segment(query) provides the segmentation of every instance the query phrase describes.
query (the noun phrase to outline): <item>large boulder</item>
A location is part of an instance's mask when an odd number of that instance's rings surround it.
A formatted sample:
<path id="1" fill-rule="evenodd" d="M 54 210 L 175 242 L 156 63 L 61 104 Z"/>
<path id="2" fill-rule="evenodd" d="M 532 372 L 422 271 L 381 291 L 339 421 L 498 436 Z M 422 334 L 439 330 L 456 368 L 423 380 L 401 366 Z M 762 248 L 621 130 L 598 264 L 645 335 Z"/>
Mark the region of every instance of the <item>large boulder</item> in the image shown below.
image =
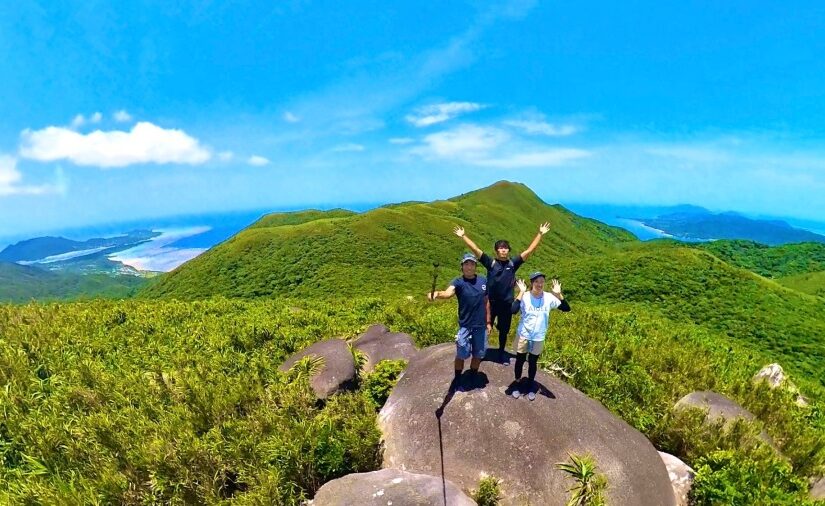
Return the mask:
<path id="1" fill-rule="evenodd" d="M 695 476 L 695 471 L 689 466 L 678 458 L 670 454 L 663 452 L 658 452 L 666 467 L 671 483 L 676 501 L 677 506 L 689 506 L 688 496 Z"/>
<path id="2" fill-rule="evenodd" d="M 695 391 L 684 396 L 673 406 L 676 411 L 692 408 L 697 408 L 707 411 L 706 421 L 712 423 L 722 422 L 726 427 L 738 419 L 742 419 L 748 421 L 755 421 L 756 417 L 736 402 L 720 394 L 710 391 Z M 763 429 L 760 434 L 761 439 L 771 446 L 775 446 L 769 435 Z"/>
<path id="3" fill-rule="evenodd" d="M 675 404 L 674 409 L 678 411 L 683 409 L 694 408 L 702 409 L 707 411 L 707 419 L 712 422 L 722 420 L 726 423 L 730 423 L 737 419 L 744 419 L 750 421 L 755 420 L 755 416 L 740 405 L 734 401 L 718 393 L 710 391 L 695 391 L 684 396 Z"/>
<path id="4" fill-rule="evenodd" d="M 368 328 L 366 332 L 359 336 L 355 341 L 353 346 L 364 353 L 367 359 L 364 369 L 367 373 L 373 370 L 376 364 L 383 360 L 404 360 L 409 361 L 417 352 L 412 337 L 407 334 L 390 332 L 388 328 L 382 324 L 375 324 Z"/>
<path id="5" fill-rule="evenodd" d="M 643 435 L 605 409 L 601 404 L 561 381 L 541 371 L 536 378 L 541 386 L 537 400 L 515 399 L 506 394 L 513 380 L 513 369 L 493 362 L 483 362 L 480 376 L 475 383 L 478 388 L 450 393 L 449 386 L 453 376 L 454 344 L 448 343 L 421 350 L 412 360 L 378 416 L 385 443 L 384 467 L 442 476 L 466 490 L 474 488 L 485 474 L 501 479 L 502 504 L 521 504 L 564 505 L 574 480 L 555 464 L 570 461 L 568 453 L 592 455 L 608 482 L 608 499 L 613 504 L 653 505 L 659 506 L 676 505 L 667 471 L 655 448 Z"/>
<path id="6" fill-rule="evenodd" d="M 440 477 L 412 473 L 396 469 L 384 469 L 379 471 L 346 475 L 341 478 L 328 482 L 319 489 L 314 498 L 309 504 L 313 506 L 349 506 L 353 505 L 378 506 L 396 505 L 401 506 L 428 506 L 432 505 L 473 506 L 477 503 L 463 493 L 455 484 Z"/>
<path id="7" fill-rule="evenodd" d="M 311 378 L 311 385 L 317 397 L 323 399 L 343 389 L 347 389 L 354 385 L 356 374 L 354 359 L 346 342 L 335 338 L 316 343 L 291 356 L 279 367 L 279 371 L 289 371 L 298 361 L 307 356 L 321 357 L 323 363 L 319 369 Z"/>

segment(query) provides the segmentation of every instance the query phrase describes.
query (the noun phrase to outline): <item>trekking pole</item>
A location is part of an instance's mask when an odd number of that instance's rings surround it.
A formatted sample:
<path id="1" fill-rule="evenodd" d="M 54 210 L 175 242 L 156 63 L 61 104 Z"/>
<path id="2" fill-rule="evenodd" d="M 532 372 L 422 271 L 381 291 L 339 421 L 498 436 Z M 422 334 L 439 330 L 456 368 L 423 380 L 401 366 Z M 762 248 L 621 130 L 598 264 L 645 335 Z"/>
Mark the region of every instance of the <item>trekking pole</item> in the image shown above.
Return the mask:
<path id="1" fill-rule="evenodd" d="M 434 294 L 436 287 L 436 285 L 438 274 L 439 263 L 435 262 L 433 264 L 433 279 L 432 284 L 430 301 L 432 302 L 434 299 Z"/>

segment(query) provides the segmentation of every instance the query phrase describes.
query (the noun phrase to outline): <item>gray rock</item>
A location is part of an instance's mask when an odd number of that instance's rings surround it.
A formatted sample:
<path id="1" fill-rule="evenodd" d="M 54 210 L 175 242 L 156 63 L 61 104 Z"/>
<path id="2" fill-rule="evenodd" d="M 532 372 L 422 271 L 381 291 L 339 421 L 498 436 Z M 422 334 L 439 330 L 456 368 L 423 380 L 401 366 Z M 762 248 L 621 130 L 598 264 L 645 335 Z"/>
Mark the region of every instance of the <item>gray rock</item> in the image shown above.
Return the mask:
<path id="1" fill-rule="evenodd" d="M 786 380 L 786 376 L 781 366 L 777 363 L 773 363 L 762 368 L 753 378 L 754 381 L 766 381 L 771 388 L 777 388 Z"/>
<path id="2" fill-rule="evenodd" d="M 372 371 L 377 363 L 383 360 L 410 360 L 417 352 L 412 337 L 406 334 L 390 332 L 388 328 L 381 324 L 374 324 L 367 331 L 357 338 L 354 344 L 355 348 L 365 353 L 367 361 L 363 368 L 367 372 Z"/>
<path id="3" fill-rule="evenodd" d="M 721 420 L 726 427 L 738 419 L 743 419 L 749 421 L 755 421 L 756 417 L 736 402 L 720 394 L 710 391 L 697 391 L 684 396 L 675 404 L 674 409 L 679 410 L 690 408 L 697 408 L 708 411 L 706 421 L 715 423 Z M 762 430 L 760 434 L 761 439 L 776 449 L 774 443 L 766 431 Z"/>
<path id="4" fill-rule="evenodd" d="M 354 383 L 356 373 L 354 360 L 346 342 L 335 338 L 316 343 L 293 355 L 279 367 L 279 371 L 288 371 L 301 359 L 306 356 L 317 356 L 323 358 L 323 365 L 310 381 L 317 398 L 324 399 L 340 390 L 350 388 Z"/>
<path id="5" fill-rule="evenodd" d="M 677 410 L 688 408 L 697 408 L 709 411 L 707 415 L 709 420 L 714 422 L 720 420 L 727 422 L 731 422 L 738 418 L 749 420 L 755 420 L 755 416 L 740 405 L 734 401 L 718 393 L 710 391 L 697 391 L 684 396 L 675 404 L 674 409 Z"/>
<path id="6" fill-rule="evenodd" d="M 677 506 L 688 506 L 688 495 L 692 486 L 695 475 L 695 471 L 689 466 L 678 458 L 668 453 L 658 452 L 667 469 L 676 501 Z"/>
<path id="7" fill-rule="evenodd" d="M 559 462 L 569 462 L 568 453 L 593 455 L 600 471 L 608 478 L 608 503 L 659 506 L 676 505 L 667 471 L 655 448 L 643 435 L 605 409 L 601 404 L 561 381 L 541 371 L 536 378 L 542 386 L 536 400 L 514 399 L 506 393 L 513 379 L 513 368 L 490 362 L 482 362 L 481 371 L 489 382 L 483 387 L 450 395 L 447 390 L 453 375 L 454 344 L 448 343 L 421 350 L 411 361 L 379 415 L 379 423 L 385 442 L 384 467 L 442 476 L 466 490 L 474 489 L 483 475 L 487 474 L 502 480 L 503 505 L 523 504 L 564 505 L 574 480 L 555 466 Z"/>
<path id="8" fill-rule="evenodd" d="M 477 504 L 451 482 L 438 477 L 411 473 L 396 469 L 386 469 L 378 471 L 365 473 L 351 474 L 327 483 L 318 490 L 313 500 L 309 504 L 313 506 L 350 506 L 354 505 L 377 506 L 424 506 L 435 505 L 462 506 L 473 506 Z"/>
<path id="9" fill-rule="evenodd" d="M 812 485 L 810 491 L 810 498 L 817 500 L 825 500 L 825 475 L 816 479 L 812 480 Z"/>

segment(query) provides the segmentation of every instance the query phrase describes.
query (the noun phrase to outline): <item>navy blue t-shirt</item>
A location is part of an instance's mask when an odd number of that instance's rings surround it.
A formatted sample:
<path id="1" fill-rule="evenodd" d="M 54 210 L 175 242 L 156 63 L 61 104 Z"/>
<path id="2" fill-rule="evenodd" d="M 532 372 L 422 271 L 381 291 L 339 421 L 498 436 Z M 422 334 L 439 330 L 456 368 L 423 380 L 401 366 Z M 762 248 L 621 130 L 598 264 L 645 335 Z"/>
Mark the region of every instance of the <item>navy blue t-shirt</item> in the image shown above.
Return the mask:
<path id="1" fill-rule="evenodd" d="M 510 303 L 514 300 L 513 288 L 515 284 L 515 273 L 524 262 L 520 254 L 508 261 L 502 262 L 497 259 L 493 259 L 484 252 L 478 261 L 487 269 L 489 280 L 489 297 L 491 301 L 500 301 Z"/>
<path id="2" fill-rule="evenodd" d="M 455 287 L 455 293 L 458 300 L 458 304 L 459 326 L 466 328 L 481 328 L 486 327 L 487 318 L 486 309 L 487 281 L 485 277 L 477 275 L 474 279 L 467 279 L 462 276 L 455 279 L 450 284 Z"/>

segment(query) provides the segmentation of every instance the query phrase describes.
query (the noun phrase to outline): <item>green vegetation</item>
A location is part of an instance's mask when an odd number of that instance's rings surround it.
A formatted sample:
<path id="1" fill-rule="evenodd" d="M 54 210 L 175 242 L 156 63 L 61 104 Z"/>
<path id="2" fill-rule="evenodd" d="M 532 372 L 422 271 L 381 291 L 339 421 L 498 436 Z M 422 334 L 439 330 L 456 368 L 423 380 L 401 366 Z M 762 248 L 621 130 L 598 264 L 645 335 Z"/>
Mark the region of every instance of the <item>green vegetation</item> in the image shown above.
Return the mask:
<path id="1" fill-rule="evenodd" d="M 800 292 L 820 297 L 825 299 L 825 270 L 822 271 L 805 273 L 779 278 L 776 281 L 784 286 Z"/>
<path id="2" fill-rule="evenodd" d="M 571 463 L 556 463 L 557 468 L 565 472 L 575 480 L 575 484 L 570 490 L 571 496 L 566 506 L 604 506 L 606 502 L 607 481 L 605 476 L 597 472 L 597 466 L 593 458 L 589 455 L 581 455 L 569 454 Z"/>
<path id="3" fill-rule="evenodd" d="M 402 360 L 384 360 L 375 365 L 374 370 L 365 376 L 362 381 L 362 389 L 365 394 L 375 405 L 378 411 L 384 405 L 401 374 L 406 367 L 406 361 Z"/>
<path id="4" fill-rule="evenodd" d="M 318 340 L 336 336 L 355 337 L 376 321 L 413 336 L 420 347 L 453 339 L 455 302 L 427 303 L 422 300 L 356 298 L 345 304 L 314 300 L 245 301 L 220 299 L 191 302 L 161 301 L 103 301 L 48 305 L 0 306 L 0 409 L 5 414 L 0 425 L 0 481 L 8 485 L 0 492 L 0 503 L 269 503 L 295 504 L 312 495 L 323 482 L 351 472 L 377 470 L 380 460 L 375 411 L 398 366 L 388 362 L 362 378 L 360 390 L 335 396 L 326 403 L 317 404 L 306 380 L 313 365 L 309 359 L 283 374 L 276 367 L 293 353 Z M 573 312 L 554 316 L 542 367 L 569 373 L 568 381 L 646 434 L 658 447 L 694 464 L 720 447 L 763 466 L 768 458 L 759 445 L 742 435 L 765 429 L 793 468 L 789 481 L 820 473 L 825 462 L 825 407 L 821 390 L 802 390 L 813 399 L 811 408 L 797 407 L 791 393 L 754 384 L 750 379 L 766 359 L 708 330 L 626 308 L 577 302 Z M 761 419 L 758 424 L 721 439 L 695 419 L 670 412 L 675 401 L 690 391 L 712 389 L 734 398 Z"/>
<path id="5" fill-rule="evenodd" d="M 698 460 L 694 484 L 690 496 L 692 504 L 704 506 L 721 504 L 732 505 L 766 504 L 779 505 L 798 505 L 804 503 L 798 497 L 807 490 L 807 484 L 805 480 L 793 476 L 790 464 L 770 455 L 758 462 L 735 452 L 722 450 L 713 452 Z"/>
<path id="6" fill-rule="evenodd" d="M 525 186 L 511 183 L 499 183 L 489 188 L 444 201 L 392 205 L 355 215 L 343 211 L 288 213 L 267 216 L 227 241 L 169 273 L 142 291 L 143 296 L 198 299 L 216 295 L 247 298 L 271 296 L 316 296 L 320 294 L 336 294 L 340 296 L 388 294 L 401 289 L 406 293 L 425 293 L 431 286 L 433 263 L 441 265 L 439 283 L 445 285 L 458 271 L 458 261 L 464 244 L 451 233 L 456 224 L 464 225 L 477 243 L 489 251 L 497 238 L 508 237 L 517 253 L 526 248 L 538 230 L 538 223 L 549 220 L 553 226 L 535 257 L 538 263 L 549 263 L 558 255 L 574 256 L 602 252 L 615 243 L 632 241 L 633 237 L 626 231 L 580 217 L 558 206 L 548 206 Z"/>
<path id="7" fill-rule="evenodd" d="M 746 269 L 768 278 L 779 278 L 799 274 L 817 271 L 825 271 L 825 244 L 816 242 L 789 244 L 778 246 L 769 246 L 751 241 L 735 240 L 722 240 L 703 243 L 694 246 L 705 250 L 732 265 Z"/>
<path id="8" fill-rule="evenodd" d="M 472 491 L 472 497 L 479 506 L 496 506 L 500 503 L 501 497 L 500 487 L 502 481 L 492 476 L 484 476 L 479 481 L 478 488 Z"/>
<path id="9" fill-rule="evenodd" d="M 41 301 L 78 300 L 97 298 L 121 298 L 131 296 L 147 282 L 146 278 L 132 275 L 88 274 L 77 274 L 65 272 L 53 272 L 33 267 L 6 262 L 0 262 L 0 302 L 26 302 L 36 299 Z"/>

